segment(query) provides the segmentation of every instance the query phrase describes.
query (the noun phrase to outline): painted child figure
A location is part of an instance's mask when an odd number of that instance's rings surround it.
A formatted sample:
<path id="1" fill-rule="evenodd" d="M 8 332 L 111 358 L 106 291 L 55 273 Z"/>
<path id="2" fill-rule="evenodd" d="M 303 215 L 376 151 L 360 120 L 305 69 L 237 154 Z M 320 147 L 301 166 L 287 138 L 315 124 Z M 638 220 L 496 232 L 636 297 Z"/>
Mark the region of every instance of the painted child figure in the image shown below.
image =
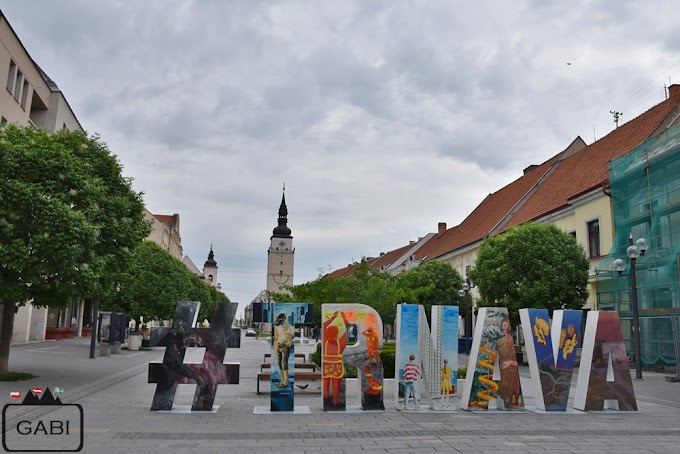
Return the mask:
<path id="1" fill-rule="evenodd" d="M 419 397 L 417 387 L 417 383 L 421 376 L 420 368 L 415 362 L 415 354 L 411 354 L 409 357 L 409 362 L 405 364 L 402 375 L 403 375 L 405 382 L 405 389 L 404 393 L 403 410 L 407 409 L 410 396 L 413 395 L 415 407 L 416 411 L 420 409 L 419 404 Z"/>
<path id="2" fill-rule="evenodd" d="M 441 394 L 441 402 L 442 408 L 449 408 L 449 400 L 450 394 L 453 390 L 453 386 L 451 381 L 451 377 L 452 369 L 448 364 L 448 359 L 444 359 L 444 365 L 441 369 L 442 374 L 440 390 Z"/>

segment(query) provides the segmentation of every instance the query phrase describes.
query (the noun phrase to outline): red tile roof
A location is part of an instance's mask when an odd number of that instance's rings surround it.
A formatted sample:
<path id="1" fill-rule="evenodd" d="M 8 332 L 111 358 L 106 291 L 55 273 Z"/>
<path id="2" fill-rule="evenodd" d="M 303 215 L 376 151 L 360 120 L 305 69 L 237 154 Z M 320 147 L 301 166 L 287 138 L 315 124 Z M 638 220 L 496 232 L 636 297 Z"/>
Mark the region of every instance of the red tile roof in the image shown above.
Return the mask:
<path id="1" fill-rule="evenodd" d="M 446 230 L 440 234 L 438 233 L 436 234 L 415 252 L 415 259 L 420 260 L 424 260 L 454 233 L 458 226 L 454 226 Z"/>
<path id="2" fill-rule="evenodd" d="M 455 230 L 428 255 L 427 260 L 441 256 L 457 249 L 485 238 L 522 198 L 545 174 L 560 155 L 558 154 L 498 191 L 487 196 L 482 202 Z"/>
<path id="3" fill-rule="evenodd" d="M 159 221 L 165 224 L 172 224 L 174 221 L 174 216 L 172 215 L 165 215 L 153 214 L 154 217 Z"/>
<path id="4" fill-rule="evenodd" d="M 380 255 L 375 262 L 371 264 L 372 268 L 378 269 L 382 267 L 386 269 L 391 265 L 399 258 L 405 254 L 408 250 L 414 246 L 414 244 L 409 244 L 399 248 L 385 253 Z"/>
<path id="5" fill-rule="evenodd" d="M 346 267 L 339 269 L 325 275 L 324 278 L 331 277 L 336 278 L 341 277 L 352 276 L 356 267 L 361 263 L 356 261 L 355 263 L 347 265 Z M 372 268 L 376 268 L 374 265 L 379 258 L 369 257 L 362 259 L 367 262 L 368 266 Z"/>
<path id="6" fill-rule="evenodd" d="M 333 277 L 331 278 L 336 278 L 344 276 L 351 275 L 356 265 L 352 264 L 350 264 L 343 268 L 334 271 L 325 275 L 324 278 Z"/>
<path id="7" fill-rule="evenodd" d="M 634 119 L 624 124 L 599 140 L 565 159 L 526 202 L 503 229 L 537 219 L 566 207 L 570 199 L 582 195 L 603 185 L 608 177 L 609 170 L 608 165 L 610 160 L 629 153 L 642 142 L 650 137 L 668 116 L 680 100 L 676 97 L 672 97 L 650 109 Z"/>

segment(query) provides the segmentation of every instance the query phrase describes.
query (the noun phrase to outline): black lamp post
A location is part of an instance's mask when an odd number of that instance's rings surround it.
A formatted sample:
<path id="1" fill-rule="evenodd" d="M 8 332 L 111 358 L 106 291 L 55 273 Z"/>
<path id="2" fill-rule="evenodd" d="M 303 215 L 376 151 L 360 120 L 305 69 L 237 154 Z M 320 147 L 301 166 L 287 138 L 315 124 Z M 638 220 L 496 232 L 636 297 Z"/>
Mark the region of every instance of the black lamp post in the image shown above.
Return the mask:
<path id="1" fill-rule="evenodd" d="M 647 248 L 646 242 L 644 238 L 639 239 L 633 244 L 632 232 L 629 237 L 629 246 L 627 249 L 627 254 L 630 260 L 630 270 L 628 274 L 630 282 L 632 297 L 633 320 L 635 357 L 636 379 L 641 381 L 642 377 L 641 350 L 640 343 L 640 328 L 638 302 L 637 294 L 636 273 L 636 259 L 641 256 L 644 256 Z M 621 259 L 614 260 L 614 267 L 621 276 L 625 267 L 625 262 Z"/>
<path id="2" fill-rule="evenodd" d="M 458 293 L 459 297 L 464 298 L 465 304 L 465 317 L 464 324 L 465 346 L 465 354 L 469 354 L 469 339 L 470 335 L 469 330 L 471 320 L 470 319 L 470 307 L 469 294 L 470 286 L 467 281 L 462 284 L 462 289 Z"/>

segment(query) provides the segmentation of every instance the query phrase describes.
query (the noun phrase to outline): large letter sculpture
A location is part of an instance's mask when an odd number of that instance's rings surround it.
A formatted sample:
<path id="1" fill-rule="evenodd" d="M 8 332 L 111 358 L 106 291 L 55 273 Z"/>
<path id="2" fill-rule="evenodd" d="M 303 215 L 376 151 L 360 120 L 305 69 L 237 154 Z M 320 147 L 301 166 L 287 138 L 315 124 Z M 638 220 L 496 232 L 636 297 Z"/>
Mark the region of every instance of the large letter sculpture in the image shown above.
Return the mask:
<path id="1" fill-rule="evenodd" d="M 536 407 L 541 410 L 548 411 L 566 411 L 578 345 L 581 338 L 581 323 L 583 311 L 577 310 L 557 310 L 553 312 L 553 322 L 551 327 L 548 309 L 519 309 L 531 376 L 531 382 L 536 391 Z"/>
<path id="2" fill-rule="evenodd" d="M 637 411 L 637 405 L 618 313 L 606 311 L 593 311 L 588 314 L 578 378 L 574 403 L 575 408 L 581 410 L 596 410 L 613 409 L 629 411 Z"/>
<path id="3" fill-rule="evenodd" d="M 467 410 L 471 407 L 485 409 L 496 404 L 497 409 L 512 410 L 524 410 L 524 402 L 519 377 L 511 325 L 508 315 L 507 308 L 481 308 L 478 315 L 465 384 L 460 407 Z M 495 375 L 495 364 L 499 364 L 500 380 Z"/>
<path id="4" fill-rule="evenodd" d="M 383 327 L 381 318 L 373 308 L 360 304 L 332 305 L 322 305 L 322 374 L 323 382 L 322 403 L 324 411 L 346 411 L 346 401 L 345 365 L 357 366 L 361 391 L 361 409 L 366 410 L 384 410 L 383 393 L 384 370 L 379 355 L 382 347 Z M 356 345 L 346 348 L 347 336 L 356 339 Z"/>
<path id="5" fill-rule="evenodd" d="M 306 303 L 274 303 L 272 311 L 270 309 L 272 328 L 272 344 L 270 373 L 271 389 L 270 407 L 271 411 L 294 411 L 294 387 L 295 365 L 294 361 L 295 355 L 294 343 L 295 331 L 295 325 L 302 324 L 308 324 L 313 322 L 313 305 Z"/>
<path id="6" fill-rule="evenodd" d="M 425 313 L 424 306 L 402 304 L 397 306 L 397 343 L 395 367 L 395 378 L 398 384 L 394 390 L 395 405 L 399 408 L 400 396 L 404 394 L 406 384 L 403 375 L 404 365 L 411 361 L 410 356 L 414 354 L 422 372 L 423 382 L 428 392 L 428 403 L 431 408 L 437 410 L 445 409 L 450 407 L 449 399 L 451 394 L 455 394 L 457 387 L 458 341 L 458 322 L 459 308 L 455 306 L 432 306 L 432 329 L 430 330 Z M 435 405 L 434 400 L 439 399 L 439 405 Z M 415 393 L 420 392 L 415 385 Z"/>
<path id="7" fill-rule="evenodd" d="M 191 411 L 212 411 L 218 384 L 239 384 L 239 363 L 223 363 L 227 346 L 235 343 L 229 338 L 236 336 L 240 337 L 240 330 L 232 330 L 231 326 L 239 303 L 218 302 L 212 326 L 208 329 L 200 331 L 194 329 L 201 302 L 178 302 L 173 320 L 172 328 L 162 341 L 161 345 L 166 345 L 163 363 L 153 362 L 149 364 L 148 382 L 157 384 L 152 404 L 151 410 L 172 410 L 178 384 L 197 384 Z M 201 364 L 185 364 L 184 359 L 189 342 L 195 342 L 205 345 L 206 351 Z"/>

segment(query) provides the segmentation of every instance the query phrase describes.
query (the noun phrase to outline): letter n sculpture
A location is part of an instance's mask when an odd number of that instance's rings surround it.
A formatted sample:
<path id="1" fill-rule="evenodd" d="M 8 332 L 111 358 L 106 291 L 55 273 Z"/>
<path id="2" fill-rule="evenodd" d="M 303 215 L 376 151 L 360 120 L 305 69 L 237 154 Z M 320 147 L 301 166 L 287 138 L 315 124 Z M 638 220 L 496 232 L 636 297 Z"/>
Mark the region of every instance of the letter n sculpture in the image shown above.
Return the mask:
<path id="1" fill-rule="evenodd" d="M 212 326 L 208 329 L 193 328 L 196 322 L 201 302 L 178 302 L 170 331 L 158 344 L 167 346 L 162 364 L 155 361 L 149 364 L 148 382 L 156 384 L 151 410 L 172 410 L 178 384 L 197 384 L 191 411 L 212 411 L 218 384 L 239 384 L 240 365 L 236 363 L 223 363 L 227 346 L 240 345 L 240 330 L 236 329 L 232 332 L 232 323 L 239 303 L 218 302 Z M 205 346 L 206 350 L 202 362 L 194 364 L 184 363 L 187 345 L 193 342 Z M 233 338 L 238 336 L 238 343 Z"/>

